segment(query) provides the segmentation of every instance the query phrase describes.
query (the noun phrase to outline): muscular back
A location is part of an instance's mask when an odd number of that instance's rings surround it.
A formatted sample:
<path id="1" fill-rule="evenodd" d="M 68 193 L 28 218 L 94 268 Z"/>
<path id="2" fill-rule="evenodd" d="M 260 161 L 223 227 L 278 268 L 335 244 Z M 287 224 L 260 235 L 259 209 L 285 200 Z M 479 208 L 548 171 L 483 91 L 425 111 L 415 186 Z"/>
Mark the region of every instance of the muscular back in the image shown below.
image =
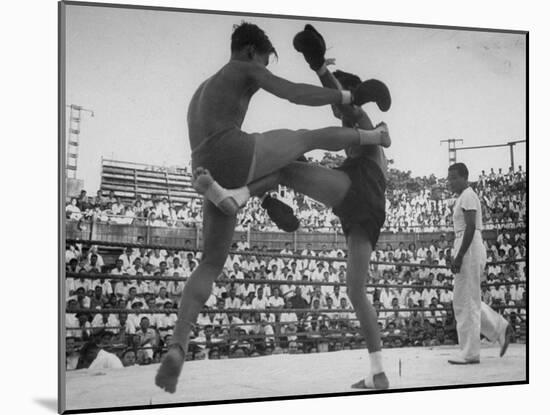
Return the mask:
<path id="1" fill-rule="evenodd" d="M 215 74 L 202 83 L 194 94 L 189 106 L 187 118 L 191 148 L 198 146 L 201 141 L 214 133 L 230 128 L 241 128 L 252 95 L 259 89 L 253 73 L 261 69 L 258 64 L 251 62 L 245 62 L 232 60 L 223 67 Z"/>

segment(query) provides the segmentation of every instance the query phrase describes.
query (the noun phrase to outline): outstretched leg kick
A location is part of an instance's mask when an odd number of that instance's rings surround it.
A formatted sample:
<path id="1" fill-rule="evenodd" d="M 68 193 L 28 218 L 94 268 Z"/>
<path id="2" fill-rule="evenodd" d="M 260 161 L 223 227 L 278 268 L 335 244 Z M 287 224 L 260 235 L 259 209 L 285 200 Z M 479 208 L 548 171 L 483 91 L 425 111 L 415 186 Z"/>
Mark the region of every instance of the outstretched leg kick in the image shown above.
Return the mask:
<path id="1" fill-rule="evenodd" d="M 260 196 L 280 183 L 293 184 L 292 170 L 280 170 L 286 166 L 305 163 L 292 163 L 299 157 L 313 149 L 336 151 L 352 147 L 388 146 L 392 143 L 385 123 L 373 129 L 371 124 L 366 130 L 360 123 L 352 127 L 331 127 L 314 130 L 276 130 L 261 134 L 246 134 L 240 128 L 248 107 L 247 101 L 260 88 L 296 104 L 313 106 L 357 103 L 361 105 L 373 97 L 364 92 L 370 88 L 367 84 L 353 92 L 293 83 L 272 75 L 267 69 L 270 55 L 277 54 L 265 33 L 255 25 L 244 23 L 234 29 L 231 40 L 231 59 L 221 70 L 203 82 L 194 95 L 189 106 L 188 122 L 194 172 L 193 186 L 205 196 L 203 219 L 203 258 L 184 288 L 171 345 L 159 368 L 155 381 L 160 388 L 173 393 L 176 389 L 194 322 L 210 294 L 213 283 L 221 273 L 231 245 L 236 222 L 236 213 L 250 196 Z M 334 173 L 338 189 L 324 187 L 326 183 L 312 178 L 316 184 L 305 194 L 320 192 L 325 195 L 332 191 L 343 198 L 346 194 L 346 185 L 351 188 L 347 173 L 324 169 Z"/>
<path id="2" fill-rule="evenodd" d="M 257 135 L 255 156 L 257 161 L 255 170 L 252 174 L 254 180 L 245 186 L 233 189 L 222 187 L 212 176 L 209 170 L 202 167 L 197 167 L 194 172 L 193 186 L 197 192 L 203 195 L 227 215 L 235 215 L 254 192 L 250 190 L 254 185 L 254 181 L 261 179 L 289 164 L 305 153 L 314 149 L 322 149 L 332 151 L 339 151 L 354 146 L 377 146 L 388 147 L 392 144 L 388 129 L 384 122 L 375 128 L 367 129 L 357 129 L 356 135 L 349 136 L 347 131 L 352 129 L 344 129 L 337 127 L 331 127 L 319 130 L 301 130 L 297 131 L 285 130 L 276 130 Z"/>

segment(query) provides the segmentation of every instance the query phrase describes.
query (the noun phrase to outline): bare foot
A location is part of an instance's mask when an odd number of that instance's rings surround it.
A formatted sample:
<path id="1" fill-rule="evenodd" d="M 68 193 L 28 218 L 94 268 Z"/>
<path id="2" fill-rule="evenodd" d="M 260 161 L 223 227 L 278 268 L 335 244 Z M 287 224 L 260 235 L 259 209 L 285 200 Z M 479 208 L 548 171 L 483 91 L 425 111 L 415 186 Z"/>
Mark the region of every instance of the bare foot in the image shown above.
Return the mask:
<path id="1" fill-rule="evenodd" d="M 369 389 L 384 390 L 389 388 L 389 382 L 384 372 L 382 372 L 375 375 L 369 375 L 366 379 L 362 379 L 351 386 L 352 388 L 357 389 Z"/>
<path id="2" fill-rule="evenodd" d="M 381 138 L 381 146 L 386 148 L 390 147 L 392 142 L 389 134 L 389 130 L 385 122 L 382 122 L 377 125 L 375 129 L 376 129 L 380 132 Z"/>
<path id="3" fill-rule="evenodd" d="M 164 357 L 161 363 L 155 378 L 155 384 L 162 389 L 173 394 L 175 392 L 179 376 L 181 372 L 183 364 L 185 360 L 185 354 L 180 344 L 173 344 Z"/>

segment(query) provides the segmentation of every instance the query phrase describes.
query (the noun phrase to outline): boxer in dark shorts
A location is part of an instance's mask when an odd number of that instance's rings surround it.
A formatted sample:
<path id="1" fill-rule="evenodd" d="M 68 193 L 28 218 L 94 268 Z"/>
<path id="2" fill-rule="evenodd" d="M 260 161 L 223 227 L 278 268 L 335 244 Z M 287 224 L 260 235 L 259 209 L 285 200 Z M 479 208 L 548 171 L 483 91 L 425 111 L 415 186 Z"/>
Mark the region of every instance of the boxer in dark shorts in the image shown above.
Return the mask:
<path id="1" fill-rule="evenodd" d="M 192 167 L 193 171 L 199 167 L 201 167 L 208 170 L 221 186 L 231 189 L 241 187 L 252 181 L 251 175 L 255 169 L 255 156 L 256 138 L 254 134 L 248 134 L 237 128 L 231 128 L 214 133 L 207 137 L 197 146 L 192 149 Z"/>
<path id="2" fill-rule="evenodd" d="M 204 196 L 203 215 L 203 258 L 185 285 L 178 311 L 178 317 L 170 346 L 159 367 L 155 380 L 156 385 L 169 392 L 174 393 L 181 372 L 193 327 L 199 314 L 210 295 L 213 283 L 221 273 L 231 247 L 239 209 L 252 195 L 261 196 L 275 187 L 283 176 L 288 184 L 302 177 L 295 177 L 292 169 L 280 171 L 305 153 L 314 149 L 337 151 L 353 146 L 389 146 L 391 142 L 386 124 L 365 130 L 360 127 L 329 127 L 312 130 L 299 130 L 279 129 L 256 134 L 245 133 L 242 127 L 252 96 L 261 89 L 278 97 L 299 105 L 315 106 L 374 102 L 386 109 L 388 92 L 384 85 L 369 83 L 357 86 L 353 92 L 291 82 L 275 75 L 267 69 L 271 55 L 276 55 L 276 51 L 264 31 L 255 25 L 246 22 L 234 27 L 231 37 L 231 59 L 215 73 L 199 85 L 190 102 L 187 114 L 188 135 L 192 151 L 193 187 Z M 321 179 L 314 176 L 306 176 L 311 188 L 328 197 L 331 191 Z M 343 194 L 346 186 L 338 186 L 340 190 L 332 194 Z M 346 174 L 335 175 L 347 182 Z"/>
<path id="3" fill-rule="evenodd" d="M 334 214 L 339 217 L 344 233 L 347 237 L 352 227 L 356 224 L 360 225 L 370 240 L 373 247 L 375 246 L 379 238 L 380 232 L 385 220 L 385 201 L 386 179 L 379 165 L 364 154 L 355 158 L 347 158 L 341 166 L 334 169 L 342 171 L 350 177 L 351 185 L 345 197 L 339 205 L 333 208 Z"/>
<path id="4" fill-rule="evenodd" d="M 367 343 L 370 365 L 366 377 L 353 384 L 352 388 L 387 389 L 390 385 L 383 369 L 381 347 L 381 338 L 375 310 L 365 294 L 366 277 L 369 271 L 370 257 L 377 242 L 385 219 L 385 195 L 387 175 L 387 161 L 381 146 L 356 147 L 352 146 L 346 149 L 347 158 L 341 166 L 326 172 L 319 168 L 316 175 L 323 176 L 328 188 L 333 197 L 323 199 L 320 193 L 316 199 L 333 208 L 333 212 L 340 218 L 348 247 L 348 254 L 346 276 L 347 292 L 360 323 L 360 329 Z M 321 35 L 309 24 L 294 39 L 294 46 L 297 51 L 303 53 L 305 60 L 317 74 L 323 86 L 340 89 L 345 88 L 351 90 L 362 82 L 358 76 L 340 71 L 332 73 L 328 70 L 324 55 L 325 43 Z M 335 105 L 333 109 L 334 115 L 341 120 L 344 126 L 368 129 L 373 128 L 371 121 L 367 115 L 360 107 Z M 294 183 L 293 188 L 315 198 L 311 192 L 308 183 Z M 389 109 L 389 100 L 384 104 L 378 108 Z M 339 196 L 338 189 L 344 189 L 344 196 Z M 300 169 L 295 167 L 295 175 Z M 306 171 L 305 165 L 301 170 Z"/>

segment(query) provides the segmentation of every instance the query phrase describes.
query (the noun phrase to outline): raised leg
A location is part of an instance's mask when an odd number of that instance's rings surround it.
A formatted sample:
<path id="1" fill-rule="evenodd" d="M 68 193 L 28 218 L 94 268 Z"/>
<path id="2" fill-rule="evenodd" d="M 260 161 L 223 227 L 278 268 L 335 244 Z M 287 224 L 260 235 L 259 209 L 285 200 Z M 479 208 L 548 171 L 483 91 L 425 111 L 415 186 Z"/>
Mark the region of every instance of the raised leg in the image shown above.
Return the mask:
<path id="1" fill-rule="evenodd" d="M 170 349 L 161 363 L 155 381 L 156 385 L 169 392 L 175 392 L 178 378 L 184 361 L 184 355 L 187 351 L 190 335 L 199 313 L 210 295 L 213 283 L 221 273 L 232 242 L 237 217 L 224 214 L 209 201 L 205 199 L 203 210 L 203 234 L 204 240 L 203 257 L 200 263 L 191 275 L 184 288 L 178 311 L 178 317 Z"/>
<path id="2" fill-rule="evenodd" d="M 280 184 L 291 188 L 297 192 L 304 194 L 314 199 L 328 207 L 333 207 L 339 205 L 344 198 L 349 189 L 351 182 L 349 176 L 345 173 L 341 171 L 302 162 L 293 162 L 280 171 Z"/>
<path id="3" fill-rule="evenodd" d="M 313 130 L 274 130 L 266 132 L 257 136 L 255 153 L 256 161 L 256 168 L 252 176 L 254 180 L 265 176 L 288 165 L 306 152 L 316 149 L 321 149 L 329 151 L 339 151 L 355 145 L 379 145 L 386 146 L 391 142 L 388 135 L 383 132 L 388 130 L 385 125 L 372 130 L 361 130 L 361 134 L 354 128 L 330 127 Z"/>

